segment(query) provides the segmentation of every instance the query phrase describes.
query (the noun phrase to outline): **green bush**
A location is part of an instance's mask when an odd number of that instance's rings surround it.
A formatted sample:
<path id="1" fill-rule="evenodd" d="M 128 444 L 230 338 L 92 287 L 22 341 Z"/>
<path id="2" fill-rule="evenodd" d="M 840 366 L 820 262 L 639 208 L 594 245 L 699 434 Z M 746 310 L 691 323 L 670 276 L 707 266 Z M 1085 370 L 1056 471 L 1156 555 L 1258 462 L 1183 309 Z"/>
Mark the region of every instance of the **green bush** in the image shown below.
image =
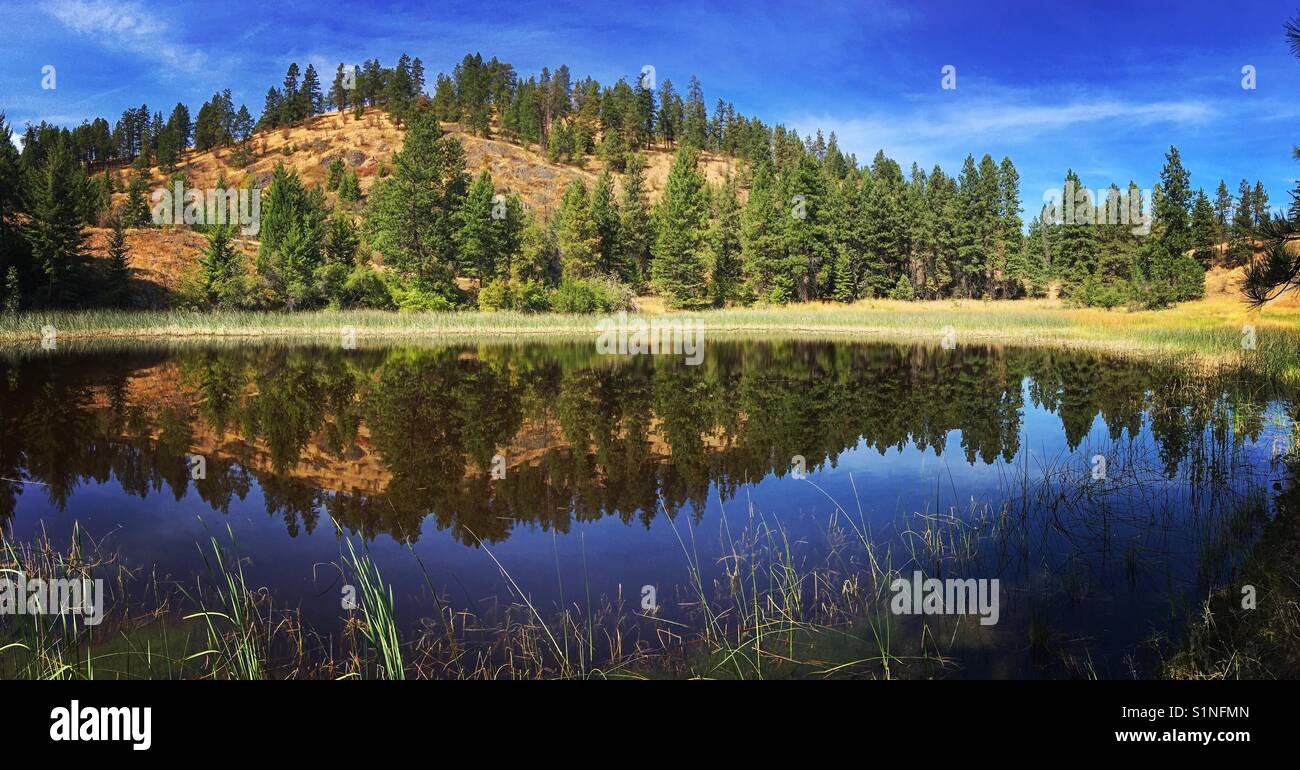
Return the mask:
<path id="1" fill-rule="evenodd" d="M 335 158 L 328 167 L 327 180 L 327 189 L 332 190 L 337 190 L 344 173 L 345 165 L 342 158 Z"/>
<path id="2" fill-rule="evenodd" d="M 889 294 L 889 299 L 909 301 L 915 299 L 913 287 L 906 275 L 900 277 L 898 282 L 894 288 Z"/>
<path id="3" fill-rule="evenodd" d="M 478 296 L 478 305 L 481 310 L 514 310 L 514 286 L 513 282 L 500 279 L 494 279 L 480 289 Z"/>
<path id="4" fill-rule="evenodd" d="M 457 307 L 455 302 L 437 291 L 416 285 L 404 286 L 394 280 L 386 283 L 387 289 L 391 297 L 393 305 L 401 312 L 428 312 L 453 310 Z"/>
<path id="5" fill-rule="evenodd" d="M 584 314 L 614 312 L 634 309 L 634 295 L 631 289 L 611 278 L 590 278 L 588 279 L 565 279 L 550 296 L 550 307 L 557 312 Z"/>
<path id="6" fill-rule="evenodd" d="M 382 309 L 390 309 L 395 305 L 388 285 L 376 271 L 367 265 L 361 265 L 352 269 L 342 285 L 338 298 L 339 304 L 343 307 L 362 307 Z"/>
<path id="7" fill-rule="evenodd" d="M 1073 299 L 1084 305 L 1109 309 L 1124 305 L 1134 299 L 1134 293 L 1130 286 L 1124 282 L 1104 280 L 1094 275 L 1090 275 L 1074 293 Z"/>
<path id="8" fill-rule="evenodd" d="M 479 308 L 485 310 L 511 310 L 521 312 L 543 312 L 552 308 L 546 290 L 540 284 L 530 280 L 519 281 L 515 280 L 495 279 L 481 289 L 478 296 Z"/>

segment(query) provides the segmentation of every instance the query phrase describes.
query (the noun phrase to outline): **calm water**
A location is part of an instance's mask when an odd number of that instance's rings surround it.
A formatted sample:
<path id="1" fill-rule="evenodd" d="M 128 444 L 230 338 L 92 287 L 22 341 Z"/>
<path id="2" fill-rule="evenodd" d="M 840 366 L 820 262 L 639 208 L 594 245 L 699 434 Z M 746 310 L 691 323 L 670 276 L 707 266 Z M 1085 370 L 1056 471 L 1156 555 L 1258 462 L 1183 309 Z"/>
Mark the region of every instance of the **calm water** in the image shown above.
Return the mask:
<path id="1" fill-rule="evenodd" d="M 718 556 L 758 520 L 782 529 L 799 559 L 816 565 L 861 529 L 888 551 L 894 567 L 941 575 L 955 566 L 914 555 L 926 523 L 952 518 L 987 536 L 962 567 L 966 575 L 1000 578 L 1003 597 L 999 626 L 960 661 L 967 670 L 997 674 L 1030 671 L 1032 634 L 1083 650 L 1100 675 L 1122 675 L 1149 662 L 1149 640 L 1171 632 L 1223 580 L 1272 513 L 1282 475 L 1272 457 L 1291 430 L 1291 401 L 1243 375 L 1208 380 L 1152 365 L 1075 352 L 872 344 L 709 341 L 703 365 L 691 367 L 669 356 L 600 357 L 589 344 L 362 349 L 260 346 L 14 355 L 0 360 L 0 521 L 21 541 L 42 533 L 66 542 L 74 522 L 130 568 L 187 586 L 205 571 L 199 544 L 233 539 L 249 579 L 317 623 L 338 622 L 340 533 L 364 540 L 396 594 L 398 612 L 410 625 L 433 611 L 433 591 L 456 608 L 479 612 L 516 597 L 497 560 L 535 606 L 552 609 L 603 594 L 638 604 L 642 586 L 653 585 L 668 616 L 686 594 L 688 558 L 697 554 L 706 580 L 719 575 Z M 192 479 L 190 455 L 203 457 L 204 479 Z"/>

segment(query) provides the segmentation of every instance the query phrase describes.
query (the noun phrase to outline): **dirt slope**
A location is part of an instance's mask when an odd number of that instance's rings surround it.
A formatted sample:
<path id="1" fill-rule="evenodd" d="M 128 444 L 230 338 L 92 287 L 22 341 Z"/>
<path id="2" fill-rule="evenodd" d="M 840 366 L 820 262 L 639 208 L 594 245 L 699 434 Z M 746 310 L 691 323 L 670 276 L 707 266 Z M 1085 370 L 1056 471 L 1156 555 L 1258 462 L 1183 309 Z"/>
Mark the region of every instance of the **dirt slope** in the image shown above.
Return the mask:
<path id="1" fill-rule="evenodd" d="M 356 119 L 352 113 L 319 115 L 295 127 L 257 132 L 250 141 L 252 161 L 244 166 L 232 165 L 236 152 L 233 147 L 202 152 L 186 151 L 179 166 L 189 189 L 213 189 L 223 174 L 228 187 L 251 183 L 266 187 L 278 162 L 296 171 L 307 185 L 325 184 L 329 164 L 341 157 L 357 174 L 364 197 L 380 178 L 381 168 L 390 167 L 393 154 L 401 149 L 405 132 L 381 110 L 372 108 Z M 597 158 L 587 158 L 582 165 L 549 163 L 535 145 L 527 148 L 499 139 L 469 135 L 458 124 L 443 124 L 444 130 L 460 140 L 465 149 L 467 172 L 474 176 L 487 168 L 501 192 L 516 192 L 538 215 L 546 217 L 557 208 L 567 186 L 579 177 L 592 187 L 603 165 Z M 129 237 L 132 263 L 137 279 L 149 284 L 148 304 L 155 305 L 166 289 L 174 289 L 183 274 L 196 265 L 205 242 L 202 236 L 186 228 L 132 231 Z M 661 196 L 673 158 L 672 151 L 659 149 L 646 152 L 646 186 L 652 203 Z M 734 160 L 705 153 L 701 167 L 710 182 L 720 182 L 737 171 Z M 132 172 L 128 166 L 113 169 L 117 190 L 125 190 Z M 91 228 L 91 252 L 103 256 L 104 230 Z M 156 167 L 151 170 L 151 190 L 168 183 L 169 176 Z M 245 252 L 256 253 L 256 239 L 243 239 L 239 245 Z M 126 192 L 117 192 L 113 201 L 115 208 L 125 203 Z M 617 189 L 621 192 L 621 175 L 615 175 Z M 327 193 L 332 204 L 335 194 Z"/>

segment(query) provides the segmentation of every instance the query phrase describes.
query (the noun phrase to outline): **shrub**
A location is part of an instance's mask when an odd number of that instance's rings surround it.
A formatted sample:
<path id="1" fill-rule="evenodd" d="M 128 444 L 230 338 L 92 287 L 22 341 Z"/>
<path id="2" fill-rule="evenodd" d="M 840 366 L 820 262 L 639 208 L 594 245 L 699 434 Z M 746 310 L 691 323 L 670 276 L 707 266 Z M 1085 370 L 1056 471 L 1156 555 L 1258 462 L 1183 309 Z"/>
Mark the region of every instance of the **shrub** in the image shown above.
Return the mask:
<path id="1" fill-rule="evenodd" d="M 557 312 L 588 314 L 600 312 L 612 312 L 634 309 L 633 294 L 629 288 L 611 278 L 597 278 L 585 279 L 565 279 L 550 297 L 551 308 Z"/>
<path id="2" fill-rule="evenodd" d="M 341 201 L 350 202 L 355 202 L 360 200 L 361 194 L 358 177 L 354 171 L 349 169 L 341 173 L 341 177 L 338 186 L 338 196 Z"/>
<path id="3" fill-rule="evenodd" d="M 333 190 L 337 189 L 344 173 L 345 165 L 342 158 L 336 158 L 328 165 L 327 178 L 327 189 Z"/>
<path id="4" fill-rule="evenodd" d="M 545 289 L 538 283 L 528 280 L 521 281 L 513 280 L 495 279 L 481 289 L 478 296 L 479 308 L 485 310 L 511 310 L 521 312 L 543 312 L 550 309 L 550 300 Z"/>
<path id="5" fill-rule="evenodd" d="M 430 288 L 416 285 L 403 286 L 395 281 L 389 281 L 386 285 L 393 303 L 400 312 L 422 312 L 447 311 L 455 309 L 456 303 L 441 293 Z"/>
<path id="6" fill-rule="evenodd" d="M 362 307 L 382 309 L 390 309 L 395 305 L 390 289 L 378 272 L 367 265 L 360 265 L 351 270 L 342 284 L 336 298 L 339 305 L 346 308 Z"/>
<path id="7" fill-rule="evenodd" d="M 913 287 L 907 276 L 902 275 L 895 287 L 889 292 L 889 299 L 910 301 L 915 298 Z"/>

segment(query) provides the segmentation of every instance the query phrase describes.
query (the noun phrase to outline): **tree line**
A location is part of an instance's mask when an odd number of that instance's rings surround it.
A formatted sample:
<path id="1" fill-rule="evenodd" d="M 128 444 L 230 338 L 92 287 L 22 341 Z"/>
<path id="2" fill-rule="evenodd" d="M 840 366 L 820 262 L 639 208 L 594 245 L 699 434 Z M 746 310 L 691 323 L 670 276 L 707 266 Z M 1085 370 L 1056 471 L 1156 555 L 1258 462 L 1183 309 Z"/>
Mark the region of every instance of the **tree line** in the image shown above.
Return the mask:
<path id="1" fill-rule="evenodd" d="M 8 307 L 74 306 L 123 296 L 124 289 L 100 290 L 89 280 L 83 226 L 107 222 L 117 228 L 150 226 L 147 197 L 150 163 L 172 172 L 182 151 L 234 146 L 246 153 L 253 131 L 292 126 L 324 111 L 381 107 L 407 126 L 406 141 L 363 204 L 356 175 L 336 158 L 326 188 L 307 188 L 294 172 L 278 167 L 265 193 L 258 256 L 250 263 L 234 246 L 230 228 L 208 227 L 209 244 L 198 269 L 181 290 L 181 301 L 196 306 L 276 307 L 369 306 L 429 309 L 473 304 L 494 308 L 590 310 L 626 306 L 634 292 L 651 289 L 679 308 L 737 303 L 1044 296 L 1052 287 L 1081 304 L 1161 306 L 1202 296 L 1205 267 L 1248 262 L 1256 236 L 1286 217 L 1270 214 L 1263 184 L 1242 182 L 1235 202 L 1221 180 L 1212 203 L 1203 190 L 1193 194 L 1176 147 L 1170 149 L 1160 181 L 1146 201 L 1134 185 L 1086 203 L 1082 217 L 1035 216 L 1024 226 L 1017 168 L 1009 158 L 967 157 L 957 173 L 903 166 L 879 151 L 868 165 L 840 149 L 835 134 L 807 136 L 742 115 L 722 99 L 709 112 L 699 80 L 692 77 L 684 99 L 666 78 L 654 90 L 651 76 L 604 86 L 591 78 L 574 80 L 565 65 L 522 80 L 510 64 L 469 54 L 426 95 L 423 63 L 404 54 L 392 69 L 373 59 L 350 69 L 340 64 L 327 91 L 312 66 L 289 65 L 282 87 L 271 87 L 257 122 L 225 90 L 203 104 L 194 122 L 180 103 L 167 119 L 143 106 L 126 110 L 111 132 L 102 118 L 70 130 L 44 124 L 26 129 L 21 154 L 8 142 L 0 153 L 0 266 Z M 529 145 L 562 163 L 596 151 L 604 163 L 594 186 L 574 180 L 550 217 L 526 210 L 518 196 L 501 190 L 486 172 L 470 180 L 462 146 L 439 126 L 446 121 Z M 653 206 L 647 197 L 645 149 L 676 150 L 663 195 Z M 95 167 L 134 157 L 125 207 L 109 212 L 114 178 Z M 710 183 L 700 166 L 705 153 L 735 158 L 733 175 Z M 1112 215 L 1127 209 L 1151 218 L 1150 231 L 1139 233 Z M 130 275 L 124 268 L 108 272 L 103 281 Z M 1084 187 L 1071 170 L 1064 186 Z"/>

